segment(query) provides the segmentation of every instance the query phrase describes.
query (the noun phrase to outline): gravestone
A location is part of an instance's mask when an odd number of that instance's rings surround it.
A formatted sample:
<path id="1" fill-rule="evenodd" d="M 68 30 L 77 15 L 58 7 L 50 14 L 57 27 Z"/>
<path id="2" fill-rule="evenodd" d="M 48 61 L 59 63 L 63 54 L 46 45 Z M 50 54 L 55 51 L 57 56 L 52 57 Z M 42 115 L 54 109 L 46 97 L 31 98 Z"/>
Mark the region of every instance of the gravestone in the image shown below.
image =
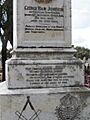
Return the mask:
<path id="1" fill-rule="evenodd" d="M 0 120 L 42 120 L 82 120 L 90 120 L 90 90 L 84 87 L 84 66 L 82 62 L 74 57 L 72 56 L 76 51 L 72 48 L 71 31 L 71 0 L 13 0 L 13 17 L 14 22 L 13 31 L 14 35 L 13 39 L 14 45 L 13 57 L 9 60 L 6 61 L 6 81 L 0 85 Z"/>
<path id="2" fill-rule="evenodd" d="M 53 88 L 63 86 L 69 86 L 82 85 L 84 82 L 83 66 L 81 62 L 72 57 L 75 51 L 71 47 L 71 1 L 69 0 L 56 0 L 48 1 L 26 0 L 18 0 L 14 2 L 14 46 L 16 58 L 15 58 L 11 60 L 7 61 L 7 74 L 8 88 L 47 88 L 51 87 Z"/>

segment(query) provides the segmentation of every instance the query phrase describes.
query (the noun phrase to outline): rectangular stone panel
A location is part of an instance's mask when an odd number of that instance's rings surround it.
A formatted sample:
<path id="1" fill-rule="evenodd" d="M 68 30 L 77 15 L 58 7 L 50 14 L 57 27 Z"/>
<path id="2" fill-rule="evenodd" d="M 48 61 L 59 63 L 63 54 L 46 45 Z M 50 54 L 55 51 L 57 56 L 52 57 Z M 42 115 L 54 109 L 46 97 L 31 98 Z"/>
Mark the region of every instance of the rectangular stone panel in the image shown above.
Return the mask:
<path id="1" fill-rule="evenodd" d="M 11 61 L 7 62 L 7 76 L 6 76 L 8 83 L 8 88 L 47 88 L 52 87 L 54 88 L 62 86 L 79 86 L 84 84 L 84 76 L 83 67 L 82 63 L 79 62 L 74 60 L 75 61 L 71 60 L 72 61 L 68 60 L 14 60 L 12 59 Z"/>
<path id="2" fill-rule="evenodd" d="M 67 88 L 67 91 L 69 92 L 64 91 L 64 89 L 39 89 L 33 90 L 35 89 L 29 90 L 31 89 L 22 90 L 24 89 L 14 90 L 8 90 L 4 87 L 1 85 L 0 84 L 0 120 L 90 120 L 90 91 L 89 89 L 81 88 Z M 2 90 L 3 88 L 4 90 L 3 92 Z M 1 90 L 1 86 L 2 88 Z"/>
<path id="3" fill-rule="evenodd" d="M 52 47 L 50 46 L 57 47 L 70 47 L 71 45 L 71 8 L 71 0 L 48 0 L 48 3 L 47 0 L 14 0 L 14 46 L 19 47 L 36 47 L 34 46 L 41 47 Z"/>

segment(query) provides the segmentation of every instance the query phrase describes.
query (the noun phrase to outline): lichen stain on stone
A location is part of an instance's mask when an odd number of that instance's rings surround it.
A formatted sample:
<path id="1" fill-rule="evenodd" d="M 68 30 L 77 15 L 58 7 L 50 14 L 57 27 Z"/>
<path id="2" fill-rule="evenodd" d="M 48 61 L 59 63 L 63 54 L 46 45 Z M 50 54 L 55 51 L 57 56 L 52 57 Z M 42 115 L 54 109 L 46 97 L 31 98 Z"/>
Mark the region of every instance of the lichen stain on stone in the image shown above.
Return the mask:
<path id="1" fill-rule="evenodd" d="M 75 81 L 75 86 L 80 86 L 80 81 Z"/>
<path id="2" fill-rule="evenodd" d="M 70 65 L 67 67 L 73 71 L 71 72 L 75 71 L 76 71 L 76 70 L 75 66 Z"/>

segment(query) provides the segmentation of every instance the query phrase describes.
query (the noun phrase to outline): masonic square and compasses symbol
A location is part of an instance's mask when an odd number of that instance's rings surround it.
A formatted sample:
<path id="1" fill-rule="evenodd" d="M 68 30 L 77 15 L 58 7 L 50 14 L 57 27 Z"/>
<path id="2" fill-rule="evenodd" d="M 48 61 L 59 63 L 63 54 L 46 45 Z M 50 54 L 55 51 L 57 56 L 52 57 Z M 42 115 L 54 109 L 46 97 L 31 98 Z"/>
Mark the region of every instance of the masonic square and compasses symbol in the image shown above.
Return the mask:
<path id="1" fill-rule="evenodd" d="M 41 110 L 38 110 L 36 111 L 30 100 L 30 96 L 27 96 L 27 100 L 21 112 L 17 111 L 14 113 L 18 116 L 18 120 L 35 120 L 37 118 L 39 120 L 40 120 L 39 117 L 40 112 L 41 114 Z M 23 114 L 23 112 L 26 110 L 27 106 L 28 104 L 29 106 L 34 113 L 30 118 L 26 118 Z"/>

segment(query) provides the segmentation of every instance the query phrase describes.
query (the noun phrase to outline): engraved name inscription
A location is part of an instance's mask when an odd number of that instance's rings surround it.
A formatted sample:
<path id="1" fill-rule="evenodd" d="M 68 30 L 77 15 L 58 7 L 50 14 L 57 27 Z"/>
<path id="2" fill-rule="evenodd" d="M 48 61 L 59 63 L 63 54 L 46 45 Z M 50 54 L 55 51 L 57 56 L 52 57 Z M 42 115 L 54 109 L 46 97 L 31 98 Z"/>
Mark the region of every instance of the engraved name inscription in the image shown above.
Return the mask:
<path id="1" fill-rule="evenodd" d="M 25 24 L 25 33 L 44 33 L 52 31 L 58 31 L 56 32 L 63 31 L 64 29 L 63 23 L 64 19 L 64 11 L 63 7 L 61 8 L 57 7 L 53 7 L 47 6 L 49 7 L 35 6 L 31 6 L 25 5 L 24 8 Z"/>
<path id="2" fill-rule="evenodd" d="M 43 85 L 55 87 L 53 86 L 60 86 L 62 84 L 68 84 L 69 80 L 74 78 L 74 76 L 72 75 L 68 75 L 68 74 L 67 72 L 63 72 L 63 66 L 57 65 L 59 66 L 48 66 L 50 65 L 46 66 L 40 65 L 42 66 L 35 67 L 37 66 L 33 67 L 27 67 L 25 68 L 26 72 L 27 80 L 26 78 L 27 83 L 28 81 L 30 85 L 39 85 L 43 86 Z"/>

